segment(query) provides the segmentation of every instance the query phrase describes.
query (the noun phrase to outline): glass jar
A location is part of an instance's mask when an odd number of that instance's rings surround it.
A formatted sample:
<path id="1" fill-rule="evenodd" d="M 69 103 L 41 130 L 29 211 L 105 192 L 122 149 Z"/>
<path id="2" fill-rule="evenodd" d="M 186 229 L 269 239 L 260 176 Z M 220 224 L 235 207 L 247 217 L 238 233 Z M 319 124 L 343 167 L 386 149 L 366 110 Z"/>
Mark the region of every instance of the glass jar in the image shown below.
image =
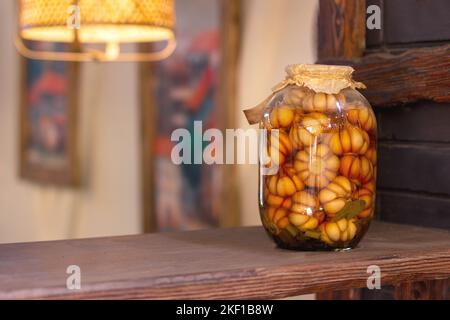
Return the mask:
<path id="1" fill-rule="evenodd" d="M 349 67 L 310 65 L 296 65 L 288 67 L 286 80 L 276 87 L 272 96 L 259 106 L 260 123 L 262 144 L 260 162 L 259 201 L 262 222 L 267 232 L 279 247 L 300 250 L 342 250 L 354 248 L 365 234 L 373 217 L 376 192 L 377 125 L 375 116 L 369 103 L 356 89 L 365 86 L 352 80 L 351 76 L 353 69 Z"/>

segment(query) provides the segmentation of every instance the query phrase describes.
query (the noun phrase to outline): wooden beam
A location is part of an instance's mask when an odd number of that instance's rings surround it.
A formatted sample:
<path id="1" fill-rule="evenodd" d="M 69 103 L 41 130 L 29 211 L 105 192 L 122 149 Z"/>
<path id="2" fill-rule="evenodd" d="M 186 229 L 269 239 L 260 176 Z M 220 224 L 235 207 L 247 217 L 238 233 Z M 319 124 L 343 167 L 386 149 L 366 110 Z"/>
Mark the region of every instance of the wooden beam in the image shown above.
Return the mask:
<path id="1" fill-rule="evenodd" d="M 377 54 L 369 55 L 358 61 L 352 64 L 356 68 L 355 77 L 356 79 L 365 83 L 368 89 L 363 93 L 373 106 L 391 106 L 401 104 L 411 103 L 420 100 L 430 100 L 436 102 L 450 102 L 450 44 L 445 46 L 416 49 L 411 49 L 400 55 L 384 54 Z"/>
<path id="2" fill-rule="evenodd" d="M 320 0 L 319 4 L 318 37 L 318 60 L 331 59 L 350 59 L 362 56 L 365 48 L 365 0 Z"/>
<path id="3" fill-rule="evenodd" d="M 446 300 L 448 297 L 448 279 L 439 279 L 441 280 L 427 281 L 423 281 L 407 282 L 396 286 L 394 295 L 396 300 Z"/>
<path id="4" fill-rule="evenodd" d="M 362 92 L 372 105 L 376 107 L 384 107 L 412 103 L 421 100 L 428 100 L 441 103 L 450 101 L 450 45 L 426 48 L 411 49 L 399 55 L 383 53 L 372 54 L 356 60 L 329 59 L 321 60 L 321 63 L 329 64 L 350 65 L 354 67 L 356 71 L 354 77 L 357 80 L 362 82 L 367 85 L 367 90 Z"/>
<path id="5" fill-rule="evenodd" d="M 361 294 L 362 290 L 360 289 L 347 289 L 349 290 L 330 291 L 319 293 L 316 295 L 316 299 L 319 300 L 360 300 L 361 298 Z"/>

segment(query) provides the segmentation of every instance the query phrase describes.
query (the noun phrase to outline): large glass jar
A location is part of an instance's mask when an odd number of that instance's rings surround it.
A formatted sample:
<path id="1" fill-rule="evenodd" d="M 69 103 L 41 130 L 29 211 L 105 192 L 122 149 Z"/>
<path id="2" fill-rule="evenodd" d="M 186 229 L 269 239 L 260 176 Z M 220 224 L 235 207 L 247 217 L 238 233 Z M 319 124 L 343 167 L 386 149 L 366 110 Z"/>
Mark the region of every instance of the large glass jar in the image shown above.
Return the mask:
<path id="1" fill-rule="evenodd" d="M 259 202 L 262 222 L 268 234 L 282 248 L 302 250 L 342 250 L 354 248 L 365 234 L 373 217 L 376 191 L 377 126 L 375 116 L 369 103 L 356 89 L 365 86 L 352 80 L 351 75 L 354 69 L 347 67 L 312 65 L 295 65 L 287 68 L 288 75 L 285 81 L 275 88 L 272 96 L 259 106 L 262 137 L 262 153 L 260 161 Z"/>

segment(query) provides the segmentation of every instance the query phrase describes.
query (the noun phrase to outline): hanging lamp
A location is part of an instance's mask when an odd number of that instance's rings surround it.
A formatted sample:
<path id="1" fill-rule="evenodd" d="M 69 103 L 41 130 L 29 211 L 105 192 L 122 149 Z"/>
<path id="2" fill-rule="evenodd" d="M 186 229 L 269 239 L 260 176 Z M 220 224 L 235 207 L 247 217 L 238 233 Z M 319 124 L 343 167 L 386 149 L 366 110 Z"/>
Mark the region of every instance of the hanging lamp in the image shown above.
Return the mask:
<path id="1" fill-rule="evenodd" d="M 174 0 L 19 0 L 19 30 L 16 45 L 19 52 L 24 56 L 31 59 L 65 61 L 155 61 L 167 58 L 174 50 L 176 46 L 174 31 L 175 21 Z M 27 41 L 51 42 L 74 43 L 77 49 L 72 52 L 46 51 L 33 50 L 26 45 Z M 156 52 L 121 52 L 121 45 L 131 43 L 158 43 L 165 42 L 164 48 Z M 96 49 L 100 45 L 104 50 Z"/>

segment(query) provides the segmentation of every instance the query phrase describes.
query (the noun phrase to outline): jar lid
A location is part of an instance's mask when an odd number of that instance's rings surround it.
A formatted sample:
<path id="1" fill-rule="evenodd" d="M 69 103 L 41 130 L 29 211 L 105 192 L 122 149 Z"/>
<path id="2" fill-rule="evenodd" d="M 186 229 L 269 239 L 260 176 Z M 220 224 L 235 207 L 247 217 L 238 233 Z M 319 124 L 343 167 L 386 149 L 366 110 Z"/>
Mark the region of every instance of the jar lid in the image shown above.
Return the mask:
<path id="1" fill-rule="evenodd" d="M 304 86 L 316 92 L 321 92 L 329 94 L 337 94 L 342 90 L 349 87 L 354 89 L 366 88 L 364 84 L 353 80 L 352 75 L 354 70 L 351 66 L 346 66 L 303 64 L 297 64 L 286 67 L 286 79 L 272 89 L 275 93 L 290 85 Z"/>
<path id="2" fill-rule="evenodd" d="M 261 119 L 267 104 L 274 96 L 278 92 L 291 85 L 295 85 L 301 87 L 306 87 L 317 93 L 337 94 L 342 90 L 347 88 L 360 89 L 366 88 L 365 84 L 353 80 L 352 76 L 354 69 L 349 66 L 321 65 L 317 64 L 295 64 L 286 67 L 286 78 L 272 89 L 272 94 L 265 100 L 258 105 L 250 109 L 244 110 L 245 115 L 249 123 L 252 124 L 258 123 Z"/>

